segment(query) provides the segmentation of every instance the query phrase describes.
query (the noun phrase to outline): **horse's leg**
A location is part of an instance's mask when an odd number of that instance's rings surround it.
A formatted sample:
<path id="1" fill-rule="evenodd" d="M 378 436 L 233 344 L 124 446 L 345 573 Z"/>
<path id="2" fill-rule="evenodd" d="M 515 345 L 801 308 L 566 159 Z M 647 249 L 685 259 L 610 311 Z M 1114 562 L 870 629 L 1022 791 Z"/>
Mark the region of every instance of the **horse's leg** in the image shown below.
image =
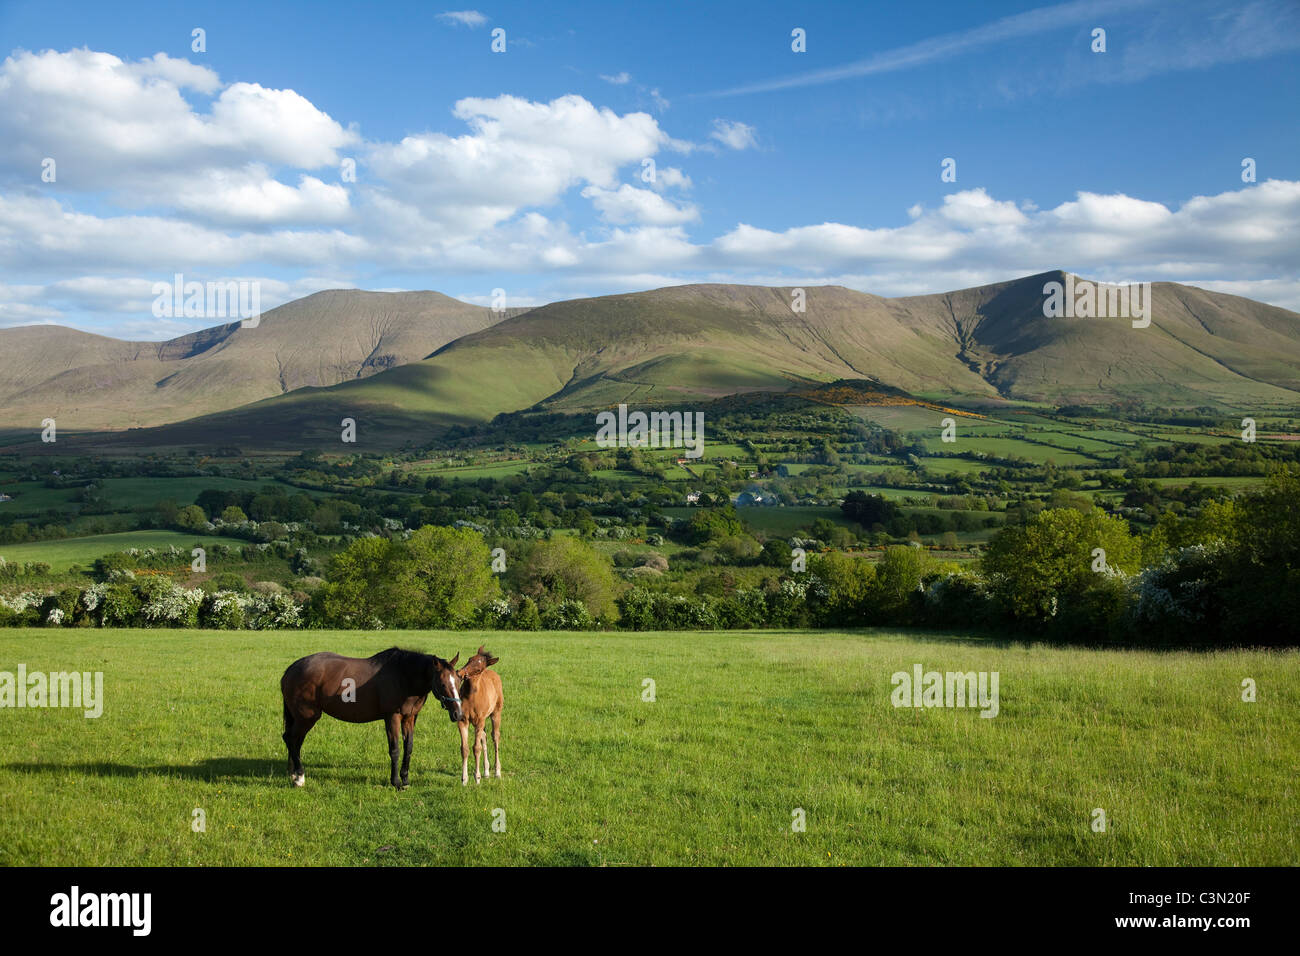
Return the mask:
<path id="1" fill-rule="evenodd" d="M 491 713 L 492 730 L 495 756 L 495 776 L 500 779 L 502 775 L 501 771 L 499 750 L 500 740 L 500 729 L 501 711 L 499 708 Z"/>
<path id="2" fill-rule="evenodd" d="M 295 787 L 302 787 L 305 783 L 305 776 L 300 757 L 303 740 L 319 718 L 319 713 L 309 713 L 306 717 L 300 712 L 294 713 L 286 705 L 285 712 L 286 729 L 283 737 L 288 751 L 290 780 Z"/>
<path id="3" fill-rule="evenodd" d="M 400 789 L 399 770 L 399 747 L 398 743 L 401 732 L 402 718 L 400 713 L 394 713 L 387 716 L 385 723 L 390 760 L 390 782 L 392 786 Z"/>
<path id="4" fill-rule="evenodd" d="M 475 732 L 474 753 L 475 757 L 475 779 L 476 783 L 481 782 L 480 764 L 481 758 L 486 758 L 486 744 L 485 723 L 482 725 L 475 725 Z"/>
<path id="5" fill-rule="evenodd" d="M 469 723 L 467 719 L 464 719 L 458 723 L 461 740 L 462 772 L 462 784 L 467 786 L 468 780 L 468 758 L 470 749 L 469 740 Z"/>
<path id="6" fill-rule="evenodd" d="M 404 789 L 408 785 L 410 760 L 413 749 L 414 715 L 403 716 L 402 723 L 403 745 L 403 757 L 401 769 L 401 784 Z"/>

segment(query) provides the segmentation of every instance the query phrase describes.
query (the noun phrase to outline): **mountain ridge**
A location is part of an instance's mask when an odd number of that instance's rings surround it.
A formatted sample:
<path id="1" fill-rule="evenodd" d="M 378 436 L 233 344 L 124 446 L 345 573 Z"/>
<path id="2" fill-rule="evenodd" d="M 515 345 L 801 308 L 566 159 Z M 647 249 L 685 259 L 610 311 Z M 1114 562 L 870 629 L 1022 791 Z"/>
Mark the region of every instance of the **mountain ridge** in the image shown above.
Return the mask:
<path id="1" fill-rule="evenodd" d="M 1047 318 L 1043 306 L 1046 282 L 1065 282 L 1069 274 L 1055 270 L 967 289 L 893 299 L 836 286 L 804 286 L 804 312 L 793 311 L 794 288 L 700 283 L 556 302 L 504 315 L 448 338 L 423 356 L 413 349 L 377 353 L 387 331 L 375 310 L 346 316 L 345 331 L 372 346 L 332 381 L 291 378 L 274 394 L 129 435 L 131 441 L 198 442 L 206 431 L 227 436 L 233 444 L 262 441 L 291 448 L 295 442 L 337 443 L 341 417 L 369 423 L 363 431 L 404 433 L 486 422 L 498 414 L 528 409 L 589 410 L 619 404 L 677 404 L 755 390 L 775 390 L 844 379 L 869 380 L 910 393 L 953 401 L 1104 404 L 1120 401 L 1248 409 L 1266 406 L 1300 406 L 1300 314 L 1251 300 L 1174 283 L 1151 283 L 1149 328 L 1133 328 L 1128 318 Z M 220 356 L 230 335 L 199 353 Z M 410 357 L 410 361 L 374 361 L 376 353 Z M 213 329 L 190 335 L 219 338 Z"/>

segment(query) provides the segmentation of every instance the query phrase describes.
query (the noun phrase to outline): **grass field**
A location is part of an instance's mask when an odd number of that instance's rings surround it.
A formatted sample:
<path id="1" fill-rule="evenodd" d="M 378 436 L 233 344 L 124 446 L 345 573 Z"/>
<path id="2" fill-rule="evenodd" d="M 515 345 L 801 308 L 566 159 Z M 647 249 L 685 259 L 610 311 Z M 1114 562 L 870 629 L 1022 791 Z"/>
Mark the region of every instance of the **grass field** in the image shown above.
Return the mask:
<path id="1" fill-rule="evenodd" d="M 1000 864 L 1251 865 L 1299 863 L 1300 652 L 1151 653 L 1031 647 L 924 634 L 767 632 L 614 634 L 290 633 L 93 630 L 0 630 L 0 670 L 103 670 L 106 702 L 98 720 L 69 709 L 0 710 L 0 863 L 45 865 L 414 864 Z M 482 640 L 499 657 L 506 701 L 502 726 L 504 779 L 460 786 L 458 736 L 443 712 L 429 707 L 417 732 L 409 791 L 387 788 L 387 756 L 381 724 L 349 725 L 324 717 L 305 741 L 306 788 L 291 789 L 286 774 L 278 680 L 288 662 L 317 649 L 364 655 L 396 642 L 446 655 L 471 652 Z M 1000 672 L 1000 714 L 987 720 L 973 710 L 892 707 L 892 672 L 926 669 Z M 1248 676 L 1259 684 L 1258 703 L 1242 703 L 1239 685 Z M 1109 824 L 1104 834 L 1089 827 L 1094 808 L 1104 808 Z M 806 813 L 806 832 L 791 831 L 796 808 Z M 205 813 L 206 832 L 190 827 L 195 807 Z M 655 680 L 655 702 L 642 700 L 644 679 Z"/>
<path id="2" fill-rule="evenodd" d="M 53 571 L 63 571 L 75 564 L 89 567 L 95 559 L 104 555 L 133 548 L 164 548 L 173 545 L 185 552 L 184 564 L 189 564 L 189 551 L 198 544 L 205 547 L 221 544 L 239 546 L 245 543 L 236 539 L 200 534 L 183 533 L 164 530 L 149 530 L 128 532 L 0 546 L 0 557 L 11 563 L 37 561 L 49 563 Z"/>

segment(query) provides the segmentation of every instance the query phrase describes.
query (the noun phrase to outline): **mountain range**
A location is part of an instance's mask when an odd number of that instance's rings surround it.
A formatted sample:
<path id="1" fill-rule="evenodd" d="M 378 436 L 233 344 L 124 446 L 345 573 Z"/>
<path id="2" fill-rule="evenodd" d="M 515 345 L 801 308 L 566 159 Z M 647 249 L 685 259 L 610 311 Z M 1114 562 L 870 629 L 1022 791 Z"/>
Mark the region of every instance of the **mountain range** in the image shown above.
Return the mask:
<path id="1" fill-rule="evenodd" d="M 841 379 L 868 379 L 926 398 L 969 403 L 1111 404 L 1124 399 L 1170 406 L 1215 406 L 1231 412 L 1300 406 L 1300 314 L 1251 300 L 1174 283 L 1152 283 L 1150 326 L 1136 329 L 1127 318 L 1047 318 L 1043 306 L 1047 283 L 1068 281 L 1061 271 L 946 293 L 890 299 L 837 286 L 804 288 L 801 312 L 795 289 L 734 285 L 692 285 L 566 301 L 501 314 L 432 292 L 386 293 L 340 290 L 318 293 L 268 312 L 255 329 L 228 324 L 161 343 L 125 342 L 50 325 L 0 330 L 0 430 L 37 429 L 44 418 L 55 417 L 62 431 L 104 432 L 97 441 L 124 447 L 223 442 L 270 449 L 337 443 L 341 417 L 355 418 L 361 434 L 387 446 L 454 424 L 484 423 L 499 413 L 539 407 L 573 411 L 629 404 L 677 406 L 750 390 L 776 390 Z"/>

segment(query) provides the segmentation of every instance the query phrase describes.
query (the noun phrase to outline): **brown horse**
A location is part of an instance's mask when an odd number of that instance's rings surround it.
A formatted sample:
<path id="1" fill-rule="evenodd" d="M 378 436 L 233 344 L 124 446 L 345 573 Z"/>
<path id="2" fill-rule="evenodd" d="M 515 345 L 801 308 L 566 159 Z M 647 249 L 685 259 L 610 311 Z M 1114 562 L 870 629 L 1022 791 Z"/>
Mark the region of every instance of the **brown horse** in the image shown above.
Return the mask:
<path id="1" fill-rule="evenodd" d="M 502 686 L 499 674 L 486 668 L 499 661 L 481 646 L 477 652 L 457 674 L 462 682 L 459 689 L 463 716 L 458 722 L 461 739 L 462 769 L 462 784 L 468 785 L 467 763 L 469 750 L 468 729 L 472 723 L 475 729 L 474 753 L 475 757 L 475 782 L 481 782 L 480 755 L 483 763 L 483 774 L 491 776 L 491 763 L 488 758 L 485 727 L 488 719 L 492 721 L 493 737 L 496 759 L 496 777 L 501 778 L 499 747 L 500 743 L 500 723 L 503 706 Z"/>
<path id="2" fill-rule="evenodd" d="M 358 723 L 385 720 L 391 766 L 390 783 L 399 789 L 407 788 L 416 719 L 431 692 L 447 710 L 452 723 L 464 719 L 455 666 L 459 653 L 451 661 L 413 651 L 393 647 L 366 658 L 350 658 L 323 651 L 300 659 L 288 667 L 280 680 L 284 707 L 284 740 L 288 749 L 290 778 L 293 786 L 304 786 L 305 778 L 299 754 L 304 738 L 323 713 L 347 722 Z M 399 778 L 398 760 L 398 734 L 405 743 Z"/>

